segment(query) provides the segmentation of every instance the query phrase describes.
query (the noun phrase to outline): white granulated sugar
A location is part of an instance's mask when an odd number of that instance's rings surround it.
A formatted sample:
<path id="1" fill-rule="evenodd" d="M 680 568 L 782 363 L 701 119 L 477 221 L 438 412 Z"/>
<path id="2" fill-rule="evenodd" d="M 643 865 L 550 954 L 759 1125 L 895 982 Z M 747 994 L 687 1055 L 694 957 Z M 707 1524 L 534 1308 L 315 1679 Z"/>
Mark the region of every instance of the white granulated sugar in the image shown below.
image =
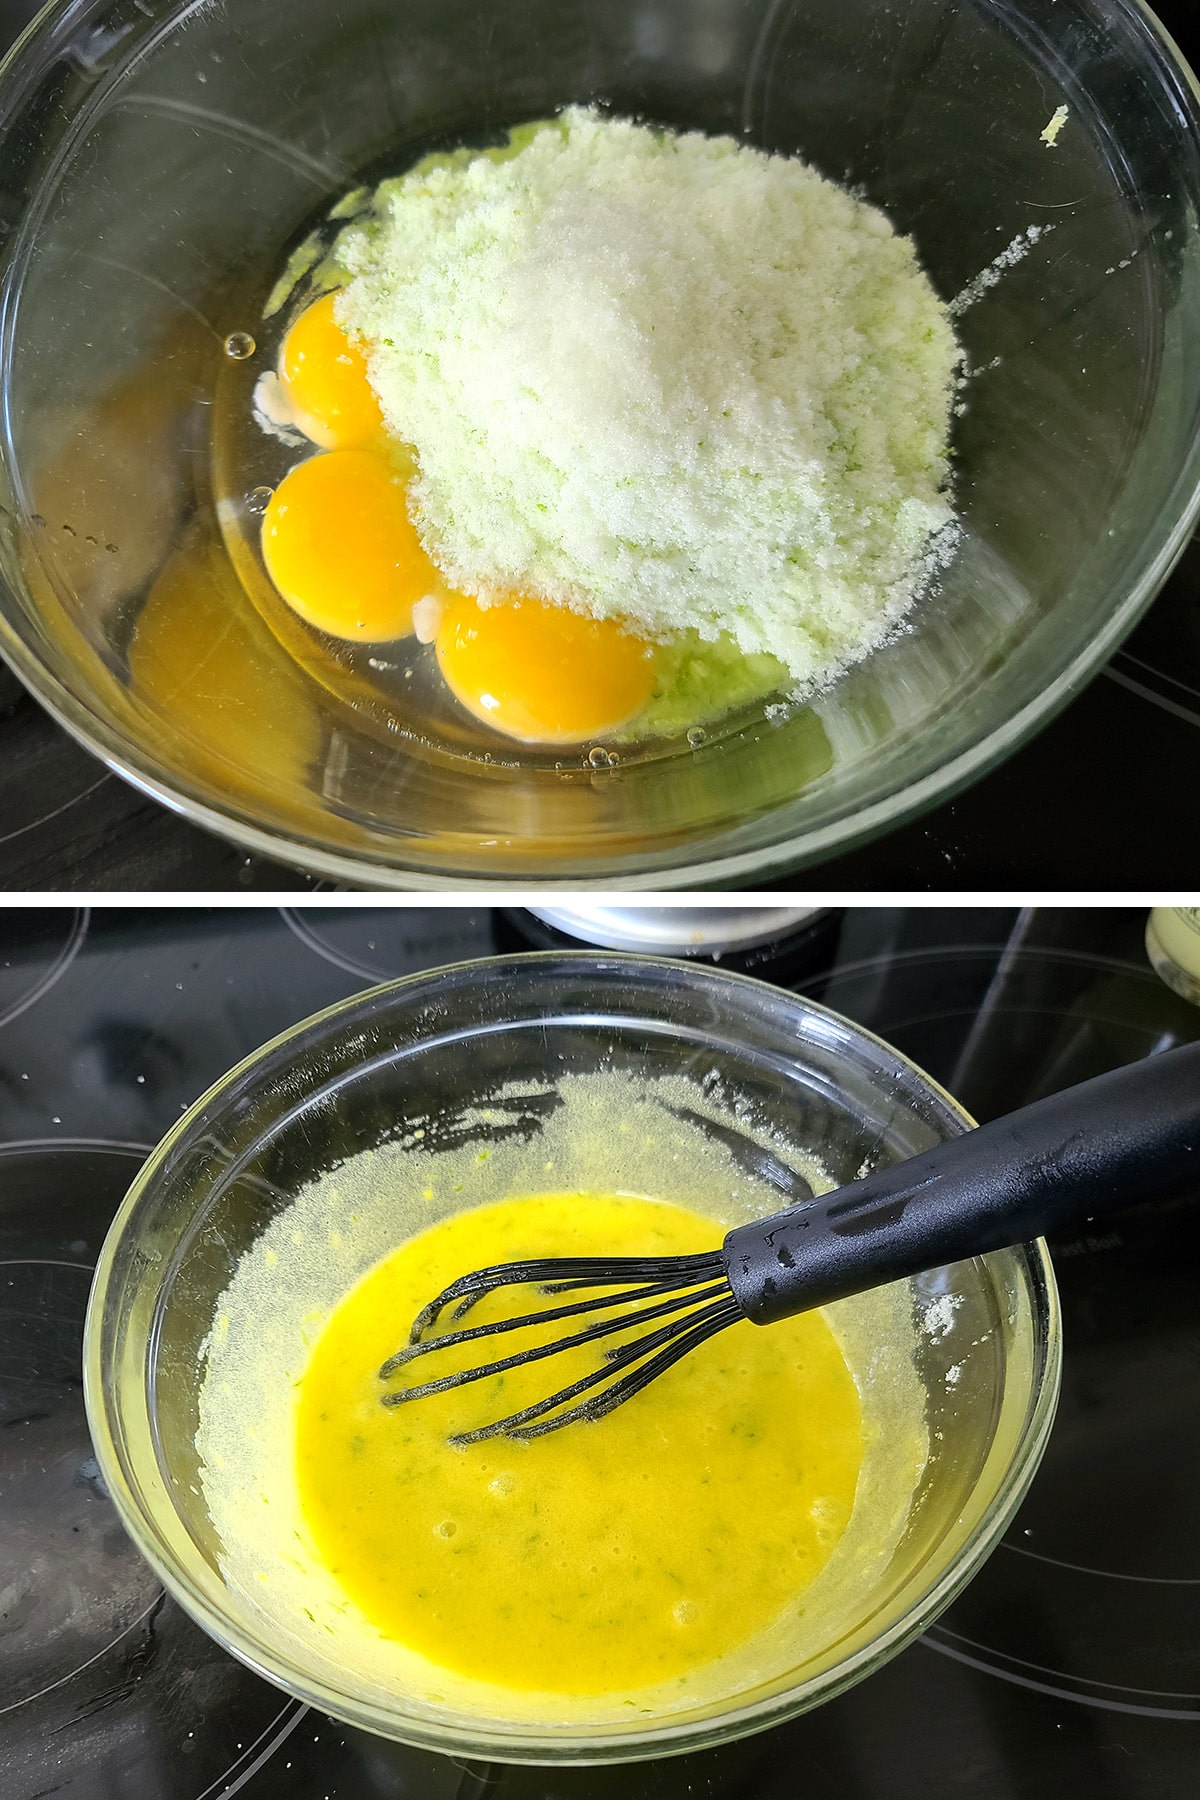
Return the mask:
<path id="1" fill-rule="evenodd" d="M 580 108 L 531 133 L 517 153 L 425 165 L 379 191 L 374 221 L 346 231 L 336 253 L 347 280 L 336 315 L 363 344 L 389 430 L 416 449 L 418 472 L 410 493 L 417 527 L 450 582 L 487 602 L 515 588 L 600 616 L 628 617 L 659 639 L 691 626 L 709 641 L 728 633 L 743 652 L 778 656 L 800 684 L 816 684 L 878 643 L 916 598 L 931 537 L 953 520 L 946 494 L 948 423 L 960 353 L 946 313 L 907 240 L 882 215 L 794 159 L 766 154 L 726 138 L 666 134 Z"/>
<path id="2" fill-rule="evenodd" d="M 951 317 L 957 317 L 973 306 L 998 284 L 1006 273 L 1024 260 L 1041 239 L 1057 228 L 1052 224 L 1042 226 L 1032 225 L 1023 233 L 1018 234 L 1004 249 L 949 302 L 946 310 Z"/>
<path id="3" fill-rule="evenodd" d="M 924 1309 L 921 1319 L 921 1324 L 924 1331 L 933 1342 L 938 1342 L 948 1334 L 953 1325 L 955 1313 L 962 1303 L 961 1296 L 944 1293 L 936 1298 Z"/>

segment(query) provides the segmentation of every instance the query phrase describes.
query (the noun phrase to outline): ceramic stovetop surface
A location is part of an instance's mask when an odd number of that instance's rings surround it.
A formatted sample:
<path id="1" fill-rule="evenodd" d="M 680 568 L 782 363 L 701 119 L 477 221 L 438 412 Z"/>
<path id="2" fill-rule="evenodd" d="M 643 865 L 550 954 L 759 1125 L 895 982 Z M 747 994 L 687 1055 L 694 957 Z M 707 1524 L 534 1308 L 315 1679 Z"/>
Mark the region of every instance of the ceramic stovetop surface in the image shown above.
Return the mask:
<path id="1" fill-rule="evenodd" d="M 977 1578 L 922 1639 L 866 1682 L 793 1724 L 714 1752 L 607 1770 L 551 1771 L 435 1758 L 341 1727 L 262 1682 L 212 1643 L 163 1592 L 118 1525 L 87 1439 L 79 1349 L 91 1270 L 108 1223 L 147 1149 L 209 1083 L 247 1052 L 298 1019 L 377 980 L 468 956 L 546 943 L 545 930 L 526 916 L 465 909 L 74 911 L 0 912 L 0 1798 L 21 1800 L 484 1800 L 944 1800 L 1194 1800 L 1200 1785 L 1200 1199 L 1113 1217 L 1053 1243 L 1064 1308 L 1066 1355 L 1062 1405 L 1046 1459 L 1012 1528 Z M 1200 1036 L 1200 1011 L 1177 998 L 1151 973 L 1142 948 L 1143 914 L 1112 911 L 861 911 L 828 915 L 788 943 L 748 953 L 752 971 L 819 998 L 888 1037 L 984 1118 L 1108 1068 Z"/>

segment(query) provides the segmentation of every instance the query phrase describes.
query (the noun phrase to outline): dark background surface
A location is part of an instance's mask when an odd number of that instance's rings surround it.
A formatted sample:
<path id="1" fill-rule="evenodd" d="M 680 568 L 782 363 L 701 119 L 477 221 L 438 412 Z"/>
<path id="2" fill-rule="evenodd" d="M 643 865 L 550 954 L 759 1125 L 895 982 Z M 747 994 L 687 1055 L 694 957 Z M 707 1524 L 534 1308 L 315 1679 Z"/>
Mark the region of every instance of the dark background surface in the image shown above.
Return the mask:
<path id="1" fill-rule="evenodd" d="M 868 846 L 801 872 L 753 886 L 859 891 L 988 890 L 1130 891 L 1195 886 L 1200 823 L 1200 552 L 1195 541 L 1149 614 L 1104 672 L 1026 748 L 962 795 Z M 129 891 L 311 890 L 322 883 L 225 843 L 146 799 L 72 742 L 0 663 L 0 890 Z M 1200 63 L 1200 11 L 1195 0 L 1159 0 L 1157 11 L 1193 63 Z M 7 41 L 37 9 L 27 0 L 0 0 L 0 41 Z"/>
<path id="2" fill-rule="evenodd" d="M 608 1768 L 549 1770 L 430 1756 L 339 1725 L 256 1678 L 209 1639 L 163 1591 L 119 1527 L 90 1448 L 80 1390 L 80 1349 L 90 1270 L 115 1209 L 150 1145 L 232 1064 L 303 1017 L 376 982 L 451 961 L 548 941 L 525 917 L 482 908 L 356 907 L 0 910 L 0 1800 L 456 1800 L 1196 1800 L 1200 1779 L 1200 1200 L 1114 1213 L 1053 1240 L 1065 1335 L 1063 1394 L 1048 1451 L 1024 1502 L 991 1558 L 920 1640 L 855 1688 L 784 1727 L 700 1754 Z M 774 956 L 755 951 L 751 967 L 867 1025 L 925 1068 L 982 1120 L 1102 1071 L 1200 1037 L 1200 1009 L 1175 997 L 1148 968 L 1136 909 L 860 909 L 828 915 Z"/>

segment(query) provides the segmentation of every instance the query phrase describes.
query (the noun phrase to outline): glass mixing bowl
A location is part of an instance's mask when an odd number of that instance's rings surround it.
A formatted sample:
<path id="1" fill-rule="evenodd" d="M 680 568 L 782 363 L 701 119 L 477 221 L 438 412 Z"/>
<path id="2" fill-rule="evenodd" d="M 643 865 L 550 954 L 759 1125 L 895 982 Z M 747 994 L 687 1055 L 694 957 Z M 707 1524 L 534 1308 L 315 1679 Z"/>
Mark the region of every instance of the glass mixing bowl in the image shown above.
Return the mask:
<path id="1" fill-rule="evenodd" d="M 389 1194 L 423 1181 L 408 1158 L 446 1150 L 477 1198 L 502 1196 L 505 1146 L 540 1144 L 571 1076 L 685 1077 L 696 1089 L 706 1140 L 728 1153 L 732 1195 L 738 1169 L 765 1170 L 774 1209 L 808 1193 L 792 1172 L 791 1151 L 814 1153 L 838 1185 L 969 1128 L 970 1118 L 926 1076 L 866 1031 L 822 1008 L 752 979 L 673 962 L 608 953 L 545 954 L 463 963 L 366 992 L 311 1018 L 246 1060 L 194 1105 L 148 1160 L 115 1220 L 99 1261 L 85 1335 L 85 1386 L 91 1430 L 106 1484 L 125 1526 L 175 1597 L 226 1648 L 293 1693 L 350 1723 L 433 1750 L 513 1761 L 621 1761 L 698 1748 L 770 1726 L 822 1701 L 871 1672 L 920 1632 L 963 1586 L 1005 1529 L 1033 1476 L 1051 1427 L 1060 1373 L 1059 1317 L 1053 1274 L 1041 1243 L 957 1264 L 897 1287 L 904 1339 L 923 1392 L 930 1454 L 897 1540 L 819 1638 L 790 1620 L 738 1689 L 686 1712 L 603 1721 L 523 1716 L 518 1695 L 503 1712 L 438 1704 L 352 1675 L 295 1632 L 304 1623 L 225 1581 L 196 1446 L 205 1344 L 236 1266 L 307 1184 L 370 1149 L 386 1147 Z M 692 1197 L 695 1159 L 679 1170 L 655 1152 L 663 1199 Z M 876 1343 L 871 1343 L 872 1382 L 882 1381 Z"/>
<path id="2" fill-rule="evenodd" d="M 1111 653 L 1167 575 L 1196 515 L 1200 357 L 1200 132 L 1195 81 L 1139 0 L 509 0 L 228 0 L 75 0 L 47 8 L 0 69 L 3 306 L 0 649 L 66 728 L 147 793 L 246 846 L 342 881 L 415 888 L 515 880 L 644 888 L 731 883 L 821 860 L 943 798 L 1001 759 L 1070 698 Z M 432 146 L 492 138 L 507 125 L 594 100 L 673 127 L 737 133 L 768 149 L 799 154 L 888 210 L 948 302 L 977 284 L 957 322 L 974 372 L 954 432 L 962 546 L 904 634 L 802 708 L 743 711 L 699 741 L 528 750 L 470 723 L 440 696 L 427 651 L 350 656 L 303 625 L 269 590 L 255 544 L 267 487 L 242 483 L 236 445 L 253 381 L 272 357 L 279 331 L 261 324 L 263 300 L 294 247 L 351 185 L 399 170 Z"/>

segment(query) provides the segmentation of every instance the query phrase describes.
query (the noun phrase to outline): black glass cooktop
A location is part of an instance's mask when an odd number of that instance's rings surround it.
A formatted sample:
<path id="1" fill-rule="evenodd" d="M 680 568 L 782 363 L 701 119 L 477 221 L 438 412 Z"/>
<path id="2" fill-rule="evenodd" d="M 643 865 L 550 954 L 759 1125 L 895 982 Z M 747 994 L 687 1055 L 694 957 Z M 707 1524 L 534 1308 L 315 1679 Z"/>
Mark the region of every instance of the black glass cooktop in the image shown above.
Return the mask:
<path id="1" fill-rule="evenodd" d="M 90 1272 L 109 1221 L 145 1150 L 205 1086 L 249 1050 L 299 1018 L 374 981 L 458 958 L 547 941 L 527 915 L 464 908 L 0 911 L 0 1797 L 11 1800 L 465 1800 L 971 1800 L 1194 1800 L 1200 1786 L 1200 1180 L 1195 1203 L 1116 1215 L 1053 1244 L 1066 1317 L 1063 1403 L 1046 1459 L 1013 1528 L 975 1581 L 919 1642 L 858 1688 L 790 1725 L 718 1751 L 607 1770 L 554 1771 L 449 1761 L 345 1729 L 265 1684 L 218 1648 L 166 1597 L 117 1524 L 88 1441 L 80 1385 L 80 1340 Z M 754 966 L 875 1028 L 938 1077 L 981 1118 L 1200 1034 L 1200 1015 L 1153 975 L 1142 950 L 1143 914 L 1132 910 L 859 910 L 827 915 L 781 949 L 753 951 Z"/>
<path id="2" fill-rule="evenodd" d="M 1149 614 L 1103 673 L 1026 748 L 962 795 L 872 844 L 804 872 L 824 890 L 1140 890 L 1184 888 L 1195 881 L 1195 844 L 1200 838 L 1200 784 L 1187 776 L 1200 762 L 1200 551 L 1194 543 Z M 0 663 L 0 891 L 218 891 L 311 890 L 323 884 L 260 857 L 253 857 L 188 824 L 108 772 L 59 728 Z M 1157 0 L 1156 10 L 1193 64 L 1200 67 L 1200 19 L 1195 0 Z M 37 9 L 36 0 L 0 0 L 0 43 L 7 42 Z M 787 874 L 758 887 L 790 888 L 796 876 Z"/>

